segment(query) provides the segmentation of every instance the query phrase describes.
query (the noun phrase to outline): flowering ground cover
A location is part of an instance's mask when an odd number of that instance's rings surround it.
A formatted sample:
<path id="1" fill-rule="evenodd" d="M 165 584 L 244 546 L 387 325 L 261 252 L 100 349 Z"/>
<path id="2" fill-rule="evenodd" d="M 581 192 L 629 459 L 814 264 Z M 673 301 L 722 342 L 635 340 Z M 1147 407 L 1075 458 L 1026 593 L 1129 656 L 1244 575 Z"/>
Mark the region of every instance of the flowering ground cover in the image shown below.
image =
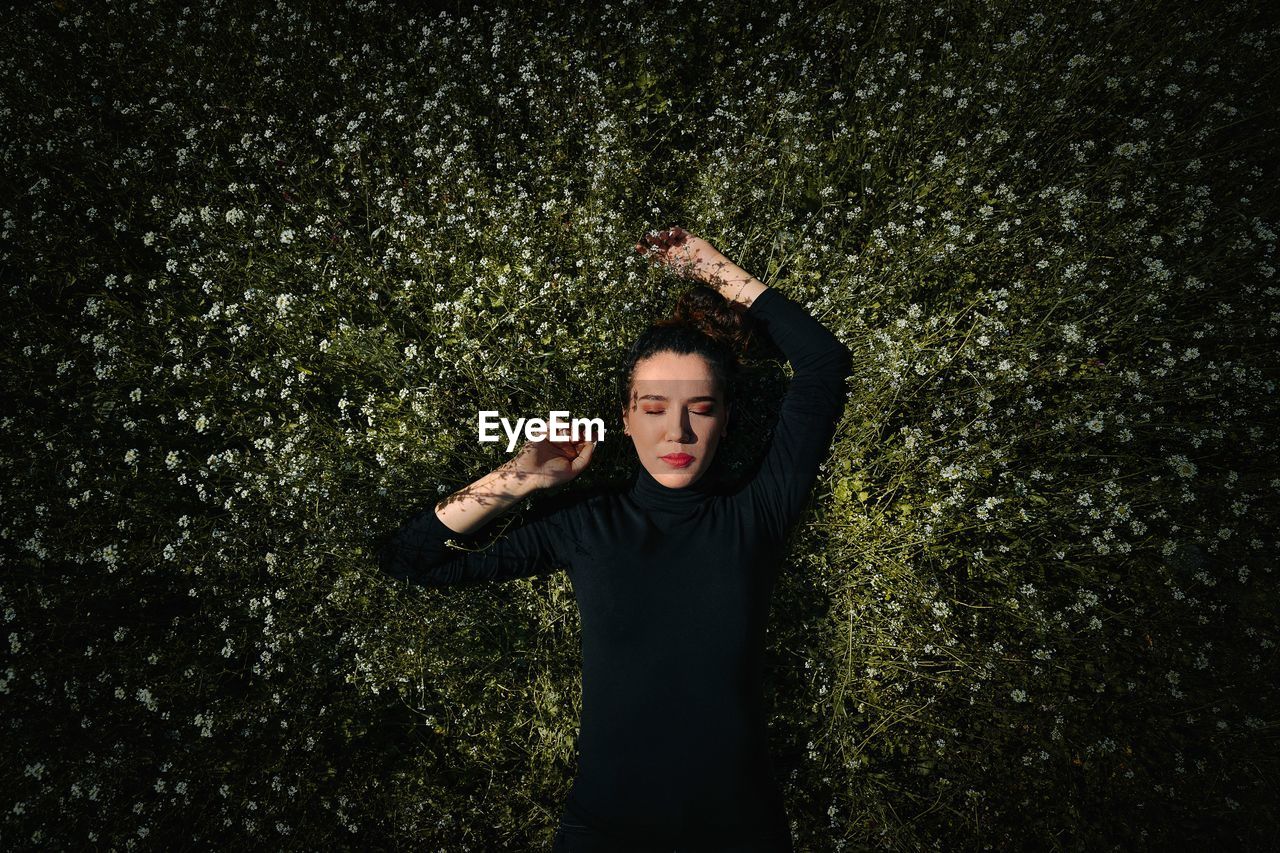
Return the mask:
<path id="1" fill-rule="evenodd" d="M 500 464 L 505 448 L 476 441 L 477 410 L 519 416 L 564 409 L 617 424 L 611 380 L 629 342 L 685 285 L 632 251 L 644 230 L 680 223 L 815 313 L 855 351 L 847 411 L 775 593 L 769 639 L 771 736 L 798 850 L 1261 849 L 1276 836 L 1277 742 L 1277 259 L 1276 23 L 1263 2 L 1112 4 L 757 3 L 453 4 L 425 13 L 388 4 L 54 3 L 10 6 L 0 36 L 0 270 L 3 274 L 3 570 L 0 574 L 3 838 L 6 849 L 406 848 L 469 851 L 546 849 L 574 769 L 578 706 L 577 611 L 564 573 L 464 589 L 410 589 L 378 573 L 372 544 L 408 516 Z M 754 361 L 746 427 L 724 450 L 740 465 L 761 451 L 787 372 L 766 352 Z M 621 440 L 602 444 L 583 484 L 607 483 L 634 468 L 634 450 Z"/>

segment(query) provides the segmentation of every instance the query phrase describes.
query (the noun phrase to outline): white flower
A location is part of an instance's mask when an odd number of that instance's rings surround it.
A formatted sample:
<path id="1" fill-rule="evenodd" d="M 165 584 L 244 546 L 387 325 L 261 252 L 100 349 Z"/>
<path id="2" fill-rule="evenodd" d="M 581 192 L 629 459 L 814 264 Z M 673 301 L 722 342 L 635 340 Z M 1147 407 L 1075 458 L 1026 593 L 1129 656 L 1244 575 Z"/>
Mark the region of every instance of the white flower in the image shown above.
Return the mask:
<path id="1" fill-rule="evenodd" d="M 1194 476 L 1198 469 L 1196 465 L 1188 460 L 1187 457 L 1181 454 L 1175 454 L 1168 457 L 1168 461 L 1173 465 L 1177 474 L 1184 479 L 1188 479 Z"/>

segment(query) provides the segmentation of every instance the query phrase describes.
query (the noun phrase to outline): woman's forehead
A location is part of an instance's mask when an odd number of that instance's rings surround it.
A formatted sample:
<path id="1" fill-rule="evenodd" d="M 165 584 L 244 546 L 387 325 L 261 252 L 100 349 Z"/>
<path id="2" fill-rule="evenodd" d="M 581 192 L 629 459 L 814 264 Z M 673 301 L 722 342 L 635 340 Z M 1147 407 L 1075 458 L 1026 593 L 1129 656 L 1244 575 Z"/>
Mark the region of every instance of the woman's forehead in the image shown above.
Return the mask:
<path id="1" fill-rule="evenodd" d="M 633 374 L 633 381 L 712 384 L 715 378 L 714 373 L 705 358 L 691 354 L 658 353 L 643 360 L 637 364 Z"/>

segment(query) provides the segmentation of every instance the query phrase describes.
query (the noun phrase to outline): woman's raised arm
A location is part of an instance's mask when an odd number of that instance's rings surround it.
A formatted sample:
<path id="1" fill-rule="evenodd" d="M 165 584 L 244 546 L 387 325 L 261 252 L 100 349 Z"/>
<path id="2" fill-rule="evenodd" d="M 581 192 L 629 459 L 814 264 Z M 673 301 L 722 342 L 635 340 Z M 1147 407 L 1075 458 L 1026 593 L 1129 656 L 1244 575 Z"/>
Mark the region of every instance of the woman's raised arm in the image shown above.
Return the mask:
<path id="1" fill-rule="evenodd" d="M 442 500 L 435 507 L 440 519 L 451 531 L 464 534 L 473 532 L 537 490 L 553 486 L 572 478 L 589 460 L 593 442 L 582 442 L 587 446 L 580 454 L 572 442 L 555 442 L 545 439 L 539 442 L 527 442 L 516 455 L 498 468 Z M 574 469 L 575 461 L 579 467 Z"/>
<path id="2" fill-rule="evenodd" d="M 671 228 L 647 233 L 635 246 L 636 250 L 651 259 L 665 264 L 675 271 L 689 276 L 714 288 L 738 311 L 746 311 L 768 287 L 729 259 L 706 240 L 676 226 Z"/>
<path id="3" fill-rule="evenodd" d="M 819 467 L 827 455 L 847 399 L 845 381 L 852 371 L 852 355 L 847 346 L 799 304 L 775 289 L 769 289 L 753 302 L 750 314 L 765 325 L 770 336 L 789 361 L 793 371 L 767 451 L 759 471 L 745 491 L 745 498 L 775 536 L 785 537 L 787 531 L 799 520 L 818 474 Z"/>
<path id="4" fill-rule="evenodd" d="M 550 571 L 563 564 L 564 544 L 569 541 L 564 518 L 559 513 L 526 523 L 502 535 L 484 549 L 455 551 L 447 548 L 450 538 L 469 543 L 475 540 L 471 534 L 487 525 L 491 520 L 536 490 L 566 482 L 586 468 L 594 448 L 594 441 L 560 442 L 545 440 L 526 443 L 516 457 L 435 505 L 415 514 L 377 547 L 380 567 L 389 575 L 425 586 L 444 586 L 506 579 Z"/>

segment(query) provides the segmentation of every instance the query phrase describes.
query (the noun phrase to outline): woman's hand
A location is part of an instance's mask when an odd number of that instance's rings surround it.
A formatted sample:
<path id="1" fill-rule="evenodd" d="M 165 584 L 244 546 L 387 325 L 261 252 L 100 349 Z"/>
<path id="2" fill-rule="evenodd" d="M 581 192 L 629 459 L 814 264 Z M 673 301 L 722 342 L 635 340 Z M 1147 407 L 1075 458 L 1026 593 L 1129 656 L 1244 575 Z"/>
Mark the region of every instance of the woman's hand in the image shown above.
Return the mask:
<path id="1" fill-rule="evenodd" d="M 730 266 L 728 259 L 706 240 L 690 233 L 678 226 L 663 230 L 647 232 L 635 246 L 636 250 L 650 259 L 664 264 L 679 274 L 685 274 L 704 282 L 711 282 L 719 271 Z"/>
<path id="2" fill-rule="evenodd" d="M 513 472 L 518 479 L 526 481 L 535 488 L 549 488 L 571 481 L 588 466 L 596 443 L 590 440 L 572 441 L 555 441 L 545 437 L 537 441 L 527 441 L 513 458 L 502 467 Z"/>

